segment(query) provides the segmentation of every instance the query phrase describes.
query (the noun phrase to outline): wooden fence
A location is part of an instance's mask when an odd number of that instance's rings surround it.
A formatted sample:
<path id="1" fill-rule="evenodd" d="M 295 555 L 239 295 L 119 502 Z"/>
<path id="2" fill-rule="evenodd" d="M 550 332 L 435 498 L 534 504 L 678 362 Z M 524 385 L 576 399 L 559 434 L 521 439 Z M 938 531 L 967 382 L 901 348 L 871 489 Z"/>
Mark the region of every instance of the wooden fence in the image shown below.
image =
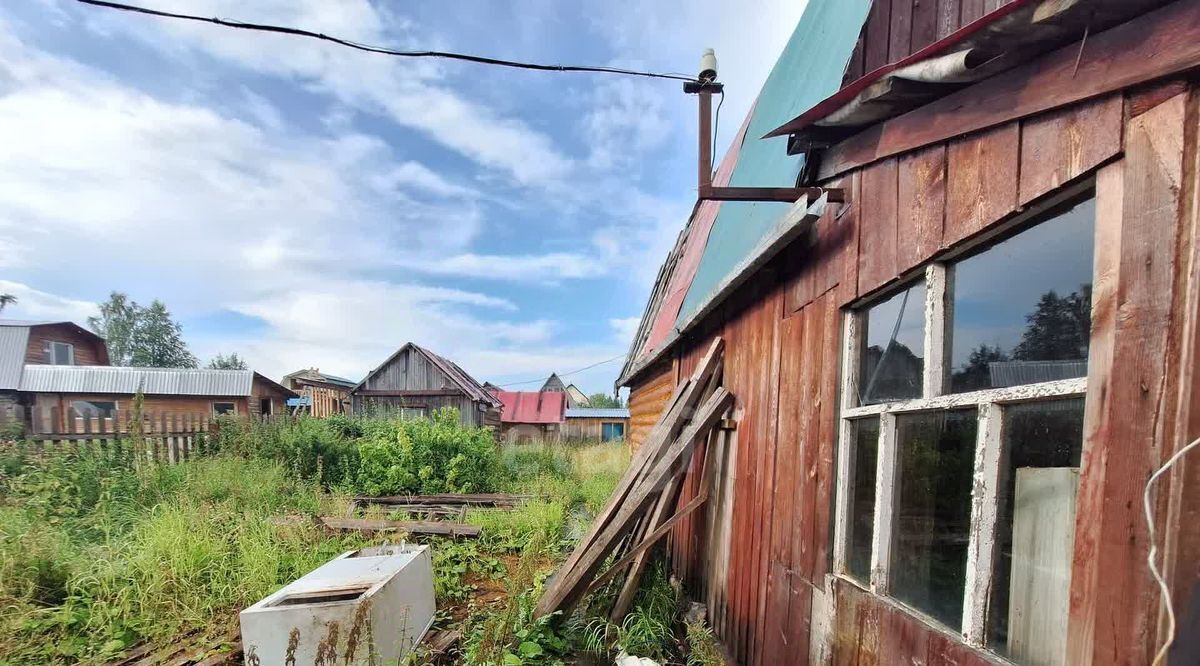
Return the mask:
<path id="1" fill-rule="evenodd" d="M 65 413 L 57 407 L 44 408 L 16 406 L 4 415 L 7 422 L 8 446 L 19 445 L 26 447 L 26 452 L 34 455 L 65 451 L 80 451 L 87 448 L 113 456 L 128 456 L 137 464 L 144 462 L 174 464 L 209 451 L 209 437 L 216 435 L 216 425 L 207 414 L 187 413 L 144 413 L 138 425 L 130 412 L 107 414 L 93 410 L 66 409 Z"/>

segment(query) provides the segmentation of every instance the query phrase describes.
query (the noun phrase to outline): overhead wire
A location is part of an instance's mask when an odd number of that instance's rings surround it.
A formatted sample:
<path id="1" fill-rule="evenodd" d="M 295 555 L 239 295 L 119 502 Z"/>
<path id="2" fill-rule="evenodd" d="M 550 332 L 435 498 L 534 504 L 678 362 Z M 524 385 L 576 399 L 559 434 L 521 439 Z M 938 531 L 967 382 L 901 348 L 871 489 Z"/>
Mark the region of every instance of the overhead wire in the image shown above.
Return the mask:
<path id="1" fill-rule="evenodd" d="M 586 370 L 590 369 L 624 358 L 628 354 L 622 353 L 620 355 L 580 368 L 563 373 L 558 373 L 559 378 L 570 376 Z M 545 381 L 542 377 L 533 379 L 501 384 L 498 386 L 505 387 L 521 385 Z"/>
<path id="2" fill-rule="evenodd" d="M 495 66 L 542 71 L 599 73 L 690 82 L 696 81 L 696 77 L 675 73 L 666 73 L 643 71 L 608 66 L 564 65 L 525 62 L 453 52 L 426 50 L 401 50 L 361 43 L 306 29 L 269 24 L 256 23 L 174 12 L 106 0 L 75 0 L 80 3 L 103 8 L 125 11 L 158 17 L 209 23 L 225 27 L 248 30 L 306 37 L 326 41 L 357 50 L 398 57 L 450 59 Z"/>

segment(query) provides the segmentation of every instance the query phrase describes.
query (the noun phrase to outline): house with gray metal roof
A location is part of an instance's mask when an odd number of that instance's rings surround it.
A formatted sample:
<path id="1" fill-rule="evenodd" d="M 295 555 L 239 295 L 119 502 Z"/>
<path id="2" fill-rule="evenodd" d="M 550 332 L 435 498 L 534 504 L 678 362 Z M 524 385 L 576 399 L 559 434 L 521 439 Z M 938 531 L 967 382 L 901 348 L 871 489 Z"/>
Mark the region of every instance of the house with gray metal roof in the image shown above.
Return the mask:
<path id="1" fill-rule="evenodd" d="M 104 338 L 72 322 L 0 320 L 0 421 L 19 421 L 39 432 L 70 430 L 76 420 L 92 418 L 118 419 L 129 410 L 135 393 L 142 392 L 146 414 L 208 416 L 223 414 L 266 415 L 284 412 L 285 401 L 297 394 L 255 371 L 181 368 L 147 368 L 111 366 Z"/>

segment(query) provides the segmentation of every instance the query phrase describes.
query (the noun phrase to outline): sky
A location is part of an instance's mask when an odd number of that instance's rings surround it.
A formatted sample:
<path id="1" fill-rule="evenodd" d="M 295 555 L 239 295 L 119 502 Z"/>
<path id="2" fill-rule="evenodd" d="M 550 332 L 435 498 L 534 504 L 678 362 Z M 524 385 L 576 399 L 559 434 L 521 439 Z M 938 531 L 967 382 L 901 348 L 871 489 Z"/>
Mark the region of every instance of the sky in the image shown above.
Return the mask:
<path id="1" fill-rule="evenodd" d="M 0 290 L 20 298 L 4 318 L 85 320 L 113 290 L 144 304 L 159 298 L 171 309 L 200 362 L 234 351 L 271 378 L 308 366 L 358 380 L 408 340 L 453 359 L 480 380 L 533 391 L 547 374 L 601 364 L 564 378 L 589 393 L 610 391 L 628 347 L 656 274 L 695 202 L 696 104 L 677 81 L 523 71 L 444 61 L 401 59 L 365 53 L 306 38 L 258 33 L 95 8 L 67 0 L 27 0 L 0 4 Z M 133 0 L 170 11 L 300 27 L 360 42 L 406 49 L 438 49 L 537 62 L 607 65 L 693 75 L 704 47 L 715 47 L 726 92 L 718 130 L 718 156 L 724 151 L 800 17 L 804 0 L 721 1 L 547 0 L 375 3 L 364 0 Z"/>

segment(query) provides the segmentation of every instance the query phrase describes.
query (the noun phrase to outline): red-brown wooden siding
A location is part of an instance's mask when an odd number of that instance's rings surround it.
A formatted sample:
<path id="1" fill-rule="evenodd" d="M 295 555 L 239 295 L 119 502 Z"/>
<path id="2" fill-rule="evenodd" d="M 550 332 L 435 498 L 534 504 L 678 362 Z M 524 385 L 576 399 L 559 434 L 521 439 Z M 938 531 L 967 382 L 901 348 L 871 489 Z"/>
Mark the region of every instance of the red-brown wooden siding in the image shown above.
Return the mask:
<path id="1" fill-rule="evenodd" d="M 672 564 L 697 599 L 717 599 L 722 607 L 709 609 L 718 634 L 742 664 L 808 663 L 814 606 L 838 609 L 827 620 L 834 663 L 987 664 L 994 660 L 897 606 L 841 580 L 828 579 L 840 349 L 840 313 L 854 301 L 886 287 L 942 251 L 986 232 L 1063 184 L 1107 170 L 1114 181 L 1098 199 L 1096 285 L 1087 439 L 1081 482 L 1070 622 L 1072 663 L 1144 663 L 1158 636 L 1157 597 L 1145 568 L 1146 537 L 1140 516 L 1140 492 L 1151 469 L 1200 432 L 1200 394 L 1185 360 L 1200 356 L 1200 340 L 1193 317 L 1200 273 L 1195 264 L 1198 104 L 1194 90 L 1163 99 L 1136 118 L 1126 118 L 1134 93 L 1113 95 L 879 161 L 841 177 L 850 202 L 821 220 L 828 243 L 800 238 L 705 322 L 705 332 L 686 334 L 660 369 L 642 374 L 632 386 L 631 406 L 662 404 L 676 375 L 685 376 L 714 334 L 726 341 L 724 383 L 736 397 L 736 463 L 727 582 L 722 594 L 704 594 L 714 574 L 706 569 L 703 509 L 671 533 Z M 1200 511 L 1195 482 L 1185 496 L 1175 478 L 1200 479 L 1200 456 L 1163 484 L 1158 513 L 1178 525 Z M 1185 603 L 1199 573 L 1200 537 L 1168 536 L 1177 607 Z M 698 492 L 703 455 L 696 455 L 678 502 L 685 503 Z"/>

